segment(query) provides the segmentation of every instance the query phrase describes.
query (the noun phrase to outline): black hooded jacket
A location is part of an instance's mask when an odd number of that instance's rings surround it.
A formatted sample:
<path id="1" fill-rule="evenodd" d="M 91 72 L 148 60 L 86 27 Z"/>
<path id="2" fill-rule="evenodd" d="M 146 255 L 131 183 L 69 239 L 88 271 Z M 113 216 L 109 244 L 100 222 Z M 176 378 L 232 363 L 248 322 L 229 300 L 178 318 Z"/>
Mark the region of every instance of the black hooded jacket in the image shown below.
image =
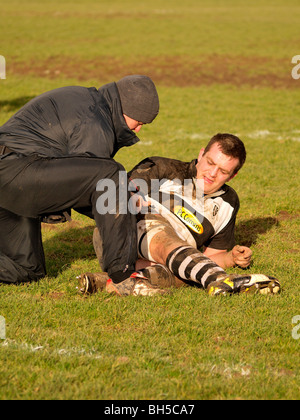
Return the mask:
<path id="1" fill-rule="evenodd" d="M 37 155 L 41 157 L 63 157 L 78 156 L 112 158 L 121 147 L 134 145 L 139 139 L 133 131 L 129 129 L 124 119 L 118 90 L 115 83 L 110 83 L 98 89 L 75 86 L 63 87 L 41 94 L 27 103 L 0 128 L 0 145 L 5 145 L 14 152 L 23 156 Z M 6 158 L 4 154 L 0 159 Z"/>

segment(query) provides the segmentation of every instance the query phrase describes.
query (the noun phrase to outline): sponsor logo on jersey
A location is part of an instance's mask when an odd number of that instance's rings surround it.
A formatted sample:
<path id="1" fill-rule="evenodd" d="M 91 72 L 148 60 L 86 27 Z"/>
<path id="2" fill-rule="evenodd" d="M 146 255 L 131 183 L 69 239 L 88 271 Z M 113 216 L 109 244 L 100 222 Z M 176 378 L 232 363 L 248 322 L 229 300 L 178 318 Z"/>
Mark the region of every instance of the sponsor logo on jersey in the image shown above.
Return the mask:
<path id="1" fill-rule="evenodd" d="M 195 215 L 185 208 L 180 206 L 175 206 L 174 211 L 175 215 L 180 219 L 191 229 L 195 232 L 199 234 L 203 234 L 203 227 Z"/>

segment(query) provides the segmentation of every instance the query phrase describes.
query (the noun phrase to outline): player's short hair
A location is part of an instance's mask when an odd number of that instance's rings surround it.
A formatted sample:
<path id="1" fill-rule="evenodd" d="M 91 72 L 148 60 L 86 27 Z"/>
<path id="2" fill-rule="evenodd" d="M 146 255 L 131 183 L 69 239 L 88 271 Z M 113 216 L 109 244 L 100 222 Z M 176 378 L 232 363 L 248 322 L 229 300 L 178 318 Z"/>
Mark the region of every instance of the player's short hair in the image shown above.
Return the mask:
<path id="1" fill-rule="evenodd" d="M 239 163 L 235 169 L 234 174 L 238 172 L 241 168 L 245 162 L 246 158 L 246 150 L 243 142 L 236 136 L 231 134 L 225 133 L 218 133 L 211 138 L 204 151 L 204 154 L 208 152 L 214 143 L 218 143 L 221 150 L 225 155 L 238 159 Z"/>

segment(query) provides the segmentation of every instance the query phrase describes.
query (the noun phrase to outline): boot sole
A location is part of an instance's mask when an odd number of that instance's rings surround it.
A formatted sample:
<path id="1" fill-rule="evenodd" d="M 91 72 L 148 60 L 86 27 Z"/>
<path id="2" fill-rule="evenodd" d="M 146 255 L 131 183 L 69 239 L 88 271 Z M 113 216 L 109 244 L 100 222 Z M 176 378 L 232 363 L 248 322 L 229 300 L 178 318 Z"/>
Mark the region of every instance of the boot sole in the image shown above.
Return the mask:
<path id="1" fill-rule="evenodd" d="M 281 289 L 280 284 L 275 278 L 270 277 L 268 278 L 254 281 L 251 285 L 243 285 L 238 292 L 231 289 L 231 282 L 233 286 L 233 282 L 225 281 L 223 282 L 218 280 L 214 286 L 213 282 L 210 288 L 209 287 L 208 293 L 210 296 L 225 295 L 230 295 L 239 293 L 243 293 L 252 294 L 259 293 L 265 295 L 271 295 L 280 293 Z M 224 290 L 224 282 L 228 286 L 228 290 Z M 223 287 L 221 286 L 223 283 Z"/>

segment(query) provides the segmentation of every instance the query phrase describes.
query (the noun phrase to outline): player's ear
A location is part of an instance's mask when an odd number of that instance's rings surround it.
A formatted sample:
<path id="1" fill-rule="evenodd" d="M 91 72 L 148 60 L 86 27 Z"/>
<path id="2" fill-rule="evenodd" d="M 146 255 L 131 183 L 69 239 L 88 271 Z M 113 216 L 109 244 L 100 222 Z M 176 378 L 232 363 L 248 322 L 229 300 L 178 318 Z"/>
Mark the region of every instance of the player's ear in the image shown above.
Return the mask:
<path id="1" fill-rule="evenodd" d="M 205 148 L 201 148 L 201 149 L 198 156 L 198 161 L 201 159 L 204 153 Z"/>
<path id="2" fill-rule="evenodd" d="M 238 173 L 237 171 L 236 173 L 235 173 L 231 176 L 227 182 L 234 178 Z"/>

